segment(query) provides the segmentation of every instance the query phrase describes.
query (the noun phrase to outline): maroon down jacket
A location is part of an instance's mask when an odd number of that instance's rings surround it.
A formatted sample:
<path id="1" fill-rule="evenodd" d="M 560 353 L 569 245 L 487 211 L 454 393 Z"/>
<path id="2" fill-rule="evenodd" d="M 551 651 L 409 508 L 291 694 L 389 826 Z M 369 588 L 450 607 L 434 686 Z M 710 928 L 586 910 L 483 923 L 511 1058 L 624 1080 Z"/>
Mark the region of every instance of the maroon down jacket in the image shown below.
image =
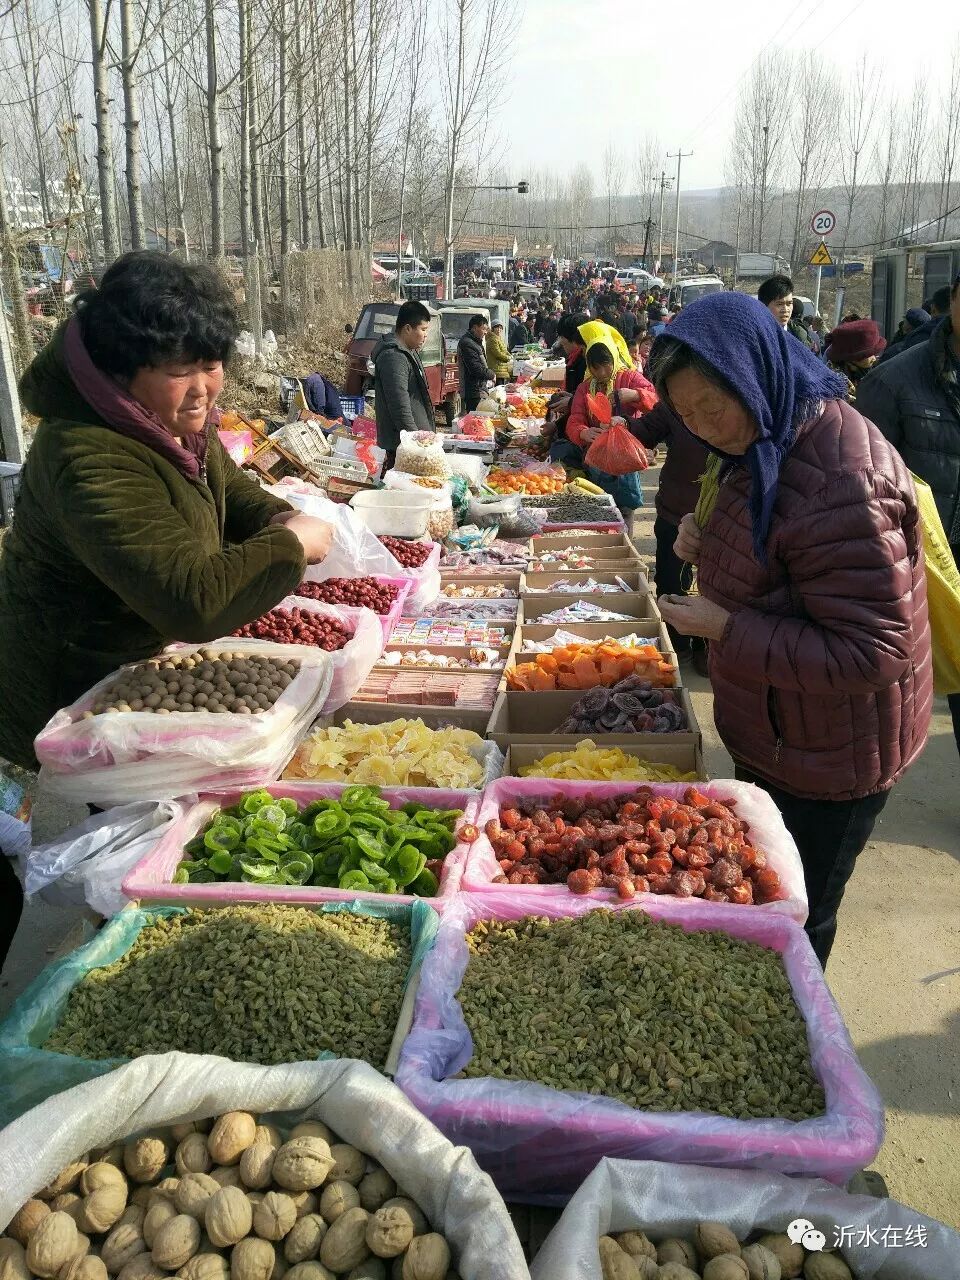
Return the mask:
<path id="1" fill-rule="evenodd" d="M 767 547 L 767 565 L 759 564 L 752 549 L 748 472 L 740 467 L 728 473 L 702 538 L 698 580 L 702 595 L 733 612 L 721 640 L 709 646 L 717 730 L 734 760 L 785 790 L 803 798 L 851 799 L 889 788 L 922 751 L 932 711 L 932 668 L 921 529 L 914 485 L 899 455 L 870 422 L 848 404 L 832 400 L 819 418 L 803 427 L 783 466 Z"/>

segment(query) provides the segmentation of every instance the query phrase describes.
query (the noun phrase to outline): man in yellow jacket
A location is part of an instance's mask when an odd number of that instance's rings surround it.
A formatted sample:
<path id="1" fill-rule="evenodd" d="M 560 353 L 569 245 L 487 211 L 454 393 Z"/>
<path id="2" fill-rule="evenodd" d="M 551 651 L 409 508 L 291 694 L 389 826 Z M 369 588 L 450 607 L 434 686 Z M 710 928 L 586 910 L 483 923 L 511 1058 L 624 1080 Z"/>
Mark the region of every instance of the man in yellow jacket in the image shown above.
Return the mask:
<path id="1" fill-rule="evenodd" d="M 501 385 L 507 382 L 512 374 L 512 360 L 504 338 L 504 328 L 502 323 L 496 322 L 492 327 L 486 338 L 485 345 L 485 351 L 488 364 L 495 375 L 497 385 Z"/>

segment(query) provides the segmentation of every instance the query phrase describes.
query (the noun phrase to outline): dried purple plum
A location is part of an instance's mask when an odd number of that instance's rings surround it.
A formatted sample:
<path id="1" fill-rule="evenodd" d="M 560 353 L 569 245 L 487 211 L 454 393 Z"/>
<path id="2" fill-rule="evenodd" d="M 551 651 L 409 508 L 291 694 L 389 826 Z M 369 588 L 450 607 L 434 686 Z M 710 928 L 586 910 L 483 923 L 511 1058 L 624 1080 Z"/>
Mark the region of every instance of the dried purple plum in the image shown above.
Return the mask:
<path id="1" fill-rule="evenodd" d="M 637 674 L 633 674 L 622 679 L 613 686 L 613 692 L 617 693 L 634 691 L 645 692 L 649 691 L 652 687 L 650 681 Z"/>
<path id="2" fill-rule="evenodd" d="M 556 731 L 561 734 L 569 734 L 581 732 L 580 725 L 580 721 L 571 716 L 564 720 L 560 725 Z"/>
<path id="3" fill-rule="evenodd" d="M 619 710 L 627 715 L 633 715 L 642 710 L 643 710 L 643 700 L 635 694 L 615 692 L 612 696 L 612 702 Z"/>
<path id="4" fill-rule="evenodd" d="M 686 726 L 686 721 L 684 713 L 681 707 L 674 705 L 666 705 L 658 708 L 656 718 L 659 732 L 670 732 L 679 730 Z"/>
<path id="5" fill-rule="evenodd" d="M 613 731 L 617 726 L 621 719 L 620 715 L 615 709 L 607 712 L 600 716 L 597 723 L 602 728 L 607 731 Z"/>
<path id="6" fill-rule="evenodd" d="M 588 717 L 592 719 L 603 714 L 608 707 L 611 695 L 609 689 L 598 687 L 585 694 L 575 705 L 572 709 L 572 714 L 576 716 Z"/>

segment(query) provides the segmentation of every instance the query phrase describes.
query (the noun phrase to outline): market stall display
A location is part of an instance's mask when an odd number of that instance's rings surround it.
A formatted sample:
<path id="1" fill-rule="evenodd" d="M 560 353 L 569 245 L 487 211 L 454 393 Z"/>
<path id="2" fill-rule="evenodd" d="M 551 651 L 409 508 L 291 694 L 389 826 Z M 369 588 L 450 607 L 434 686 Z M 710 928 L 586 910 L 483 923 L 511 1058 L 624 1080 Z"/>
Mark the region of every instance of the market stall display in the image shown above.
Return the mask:
<path id="1" fill-rule="evenodd" d="M 379 540 L 396 559 L 403 566 L 407 568 L 421 568 L 429 558 L 433 549 L 431 543 L 427 542 L 405 540 L 387 535 L 381 535 Z"/>
<path id="2" fill-rule="evenodd" d="M 284 643 L 300 644 L 319 648 L 332 652 L 342 649 L 350 639 L 351 632 L 336 618 L 305 611 L 296 606 L 290 609 L 276 607 L 252 623 L 247 624 L 230 634 L 243 638 L 268 640 Z"/>
<path id="3" fill-rule="evenodd" d="M 454 611 L 452 618 L 446 619 L 432 616 L 403 618 L 397 624 L 391 636 L 392 645 L 441 646 L 452 646 L 459 647 L 476 645 L 499 648 L 510 641 L 514 628 L 508 622 L 515 622 L 515 614 L 502 622 L 475 619 L 470 617 L 460 621 Z"/>
<path id="4" fill-rule="evenodd" d="M 570 708 L 568 716 L 558 727 L 559 733 L 605 733 L 609 732 L 672 733 L 686 727 L 683 707 L 670 689 L 654 684 L 644 672 L 618 681 L 609 687 L 593 689 Z"/>
<path id="5" fill-rule="evenodd" d="M 543 890 L 534 905 L 514 892 L 461 893 L 443 914 L 436 941 L 424 960 L 413 1028 L 402 1049 L 396 1080 L 415 1104 L 453 1140 L 467 1143 L 504 1193 L 560 1203 L 611 1149 L 630 1158 L 734 1166 L 827 1177 L 841 1183 L 876 1155 L 883 1135 L 883 1104 L 860 1067 L 805 933 L 795 922 L 776 912 L 750 911 L 724 904 L 670 903 L 656 897 L 634 903 L 601 904 L 560 891 Z M 477 980 L 495 973 L 491 963 L 469 972 L 478 952 L 467 941 L 472 933 L 480 946 L 492 932 L 504 938 L 497 986 Z M 514 946 L 521 939 L 544 939 L 536 961 L 528 947 L 518 983 Z M 617 923 L 620 912 L 636 918 L 636 923 Z M 585 932 L 573 927 L 590 914 Z M 635 1032 L 619 1039 L 627 1023 Z"/>
<path id="6" fill-rule="evenodd" d="M 11 1275 L 29 1277 L 21 1242 L 44 1194 L 59 1179 L 78 1188 L 61 1194 L 78 1199 L 83 1178 L 123 1194 L 126 1207 L 105 1241 L 91 1240 L 91 1261 L 78 1264 L 79 1275 L 119 1274 L 122 1243 L 132 1258 L 123 1277 L 165 1274 L 150 1254 L 180 1242 L 181 1222 L 170 1228 L 182 1203 L 186 1217 L 207 1227 L 199 1248 L 180 1270 L 185 1277 L 266 1276 L 293 1267 L 301 1277 L 325 1280 L 343 1260 L 344 1234 L 357 1253 L 369 1230 L 382 1255 L 405 1241 L 411 1229 L 428 1247 L 360 1262 L 350 1274 L 378 1277 L 416 1265 L 414 1278 L 439 1247 L 445 1265 L 466 1280 L 521 1280 L 529 1275 L 506 1206 L 467 1151 L 454 1149 L 387 1079 L 364 1063 L 337 1061 L 262 1067 L 214 1057 L 172 1053 L 138 1060 L 100 1079 L 60 1093 L 14 1122 L 0 1137 L 0 1222 L 11 1236 L 0 1249 Z M 118 1203 L 109 1195 L 97 1197 L 94 1209 L 111 1217 Z M 248 1230 L 236 1243 L 215 1243 L 237 1234 L 239 1225 Z M 442 1234 L 451 1252 L 447 1260 L 435 1237 Z M 155 1172 L 161 1149 L 167 1162 Z M 345 1217 L 349 1230 L 334 1230 Z M 219 1197 L 213 1210 L 206 1195 Z"/>
<path id="7" fill-rule="evenodd" d="M 492 711 L 500 683 L 500 673 L 490 675 L 472 671 L 441 671 L 431 666 L 425 671 L 404 670 L 400 671 L 373 670 L 353 697 L 355 702 L 454 708 Z"/>
<path id="8" fill-rule="evenodd" d="M 609 1277 L 654 1276 L 644 1259 L 701 1275 L 712 1255 L 727 1259 L 711 1269 L 711 1276 L 728 1269 L 747 1280 L 769 1280 L 802 1276 L 808 1280 L 863 1280 L 877 1276 L 908 1280 L 925 1280 L 932 1275 L 949 1274 L 960 1243 L 959 1234 L 889 1198 L 850 1194 L 823 1181 L 738 1169 L 718 1169 L 656 1161 L 603 1159 L 575 1193 L 530 1268 L 535 1280 L 605 1280 Z M 602 1238 L 611 1237 L 632 1257 L 635 1270 L 620 1261 Z M 745 1269 L 729 1261 L 736 1240 Z M 875 1242 L 884 1238 L 903 1242 L 899 1247 L 879 1248 Z M 731 1249 L 727 1256 L 713 1252 L 722 1245 Z M 671 1271 L 678 1280 L 689 1280 L 681 1271 Z M 816 1233 L 804 1244 L 808 1231 Z"/>
<path id="9" fill-rule="evenodd" d="M 564 689 L 593 689 L 599 686 L 616 688 L 616 700 L 612 704 L 625 715 L 641 711 L 642 707 L 629 699 L 630 690 L 648 694 L 654 688 L 672 687 L 677 684 L 677 670 L 672 655 L 665 655 L 654 645 L 627 646 L 611 640 L 598 643 L 579 643 L 559 646 L 547 653 L 539 653 L 533 662 L 521 662 L 506 670 L 507 689 L 533 691 Z M 611 705 L 605 698 L 600 711 Z"/>
<path id="10" fill-rule="evenodd" d="M 494 767 L 490 751 L 479 734 L 463 729 L 430 727 L 421 719 L 401 719 L 381 723 L 357 723 L 347 718 L 343 724 L 316 728 L 308 735 L 284 771 L 284 778 L 361 783 L 377 785 L 434 786 L 469 789 L 479 789 L 488 778 L 488 769 Z"/>
<path id="11" fill-rule="evenodd" d="M 657 699 L 650 727 L 640 731 L 635 728 L 635 716 L 628 715 L 611 703 L 610 710 L 595 718 L 581 718 L 582 702 L 598 693 L 612 696 L 617 690 L 613 688 L 592 690 L 587 695 L 573 689 L 539 692 L 503 691 L 498 696 L 488 728 L 489 736 L 502 747 L 518 744 L 551 742 L 554 746 L 574 746 L 585 734 L 601 737 L 601 745 L 658 747 L 662 744 L 676 744 L 694 747 L 700 743 L 700 733 L 692 703 L 685 688 L 654 690 L 642 697 L 646 700 Z M 580 710 L 575 718 L 572 710 L 580 704 Z"/>
<path id="12" fill-rule="evenodd" d="M 691 782 L 705 780 L 702 761 L 696 748 L 661 746 L 646 753 L 635 746 L 628 752 L 619 746 L 612 746 L 584 739 L 571 748 L 555 750 L 548 745 L 517 744 L 511 747 L 505 769 L 505 776 L 522 777 L 538 777 L 576 781 L 659 782 Z"/>
<path id="13" fill-rule="evenodd" d="M 498 493 L 518 493 L 531 495 L 556 494 L 564 490 L 567 483 L 564 467 L 540 464 L 537 469 L 496 467 L 491 470 L 486 480 L 487 487 Z"/>

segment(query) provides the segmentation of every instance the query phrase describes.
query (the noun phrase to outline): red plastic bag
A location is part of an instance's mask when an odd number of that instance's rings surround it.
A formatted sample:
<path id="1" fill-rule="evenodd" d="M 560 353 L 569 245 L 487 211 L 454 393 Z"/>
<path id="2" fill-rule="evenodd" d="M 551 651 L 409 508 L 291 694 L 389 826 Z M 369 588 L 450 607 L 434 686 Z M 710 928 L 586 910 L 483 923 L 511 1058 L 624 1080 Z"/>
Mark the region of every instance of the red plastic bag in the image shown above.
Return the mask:
<path id="1" fill-rule="evenodd" d="M 645 448 L 629 431 L 626 426 L 619 422 L 615 422 L 598 436 L 589 446 L 585 455 L 585 463 L 610 475 L 619 476 L 647 469 L 649 464 Z"/>
<path id="2" fill-rule="evenodd" d="M 595 394 L 587 394 L 587 406 L 589 414 L 602 425 L 610 425 L 612 418 L 612 407 L 609 399 L 602 391 Z"/>

